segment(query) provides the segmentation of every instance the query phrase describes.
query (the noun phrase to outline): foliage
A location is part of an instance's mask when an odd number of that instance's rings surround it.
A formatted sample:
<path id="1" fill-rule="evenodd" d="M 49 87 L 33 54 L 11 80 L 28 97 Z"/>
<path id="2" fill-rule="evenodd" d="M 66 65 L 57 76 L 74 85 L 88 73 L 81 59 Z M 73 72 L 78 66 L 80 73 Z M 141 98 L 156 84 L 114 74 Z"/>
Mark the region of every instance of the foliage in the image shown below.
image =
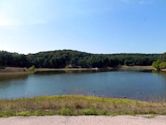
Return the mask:
<path id="1" fill-rule="evenodd" d="M 28 69 L 29 72 L 35 72 L 35 66 L 34 65 L 30 67 Z"/>
<path id="2" fill-rule="evenodd" d="M 1 67 L 4 66 L 19 67 L 29 67 L 29 65 L 30 67 L 29 62 L 27 58 L 26 55 L 15 53 L 11 53 L 3 51 L 0 51 L 0 65 Z"/>
<path id="3" fill-rule="evenodd" d="M 165 115 L 166 113 L 166 103 L 164 102 L 157 103 L 153 102 L 146 102 L 134 100 L 124 99 L 103 98 L 87 96 L 51 96 L 49 97 L 38 97 L 29 99 L 25 99 L 7 100 L 0 100 L 0 117 L 15 116 L 31 116 L 56 115 L 86 115 L 127 115 L 146 114 L 152 114 Z"/>
<path id="4" fill-rule="evenodd" d="M 166 53 L 165 53 L 163 54 L 162 54 L 158 60 L 153 62 L 152 66 L 158 70 L 159 71 L 166 68 Z"/>
<path id="5" fill-rule="evenodd" d="M 160 60 L 166 62 L 166 53 L 165 53 L 160 56 Z"/>
<path id="6" fill-rule="evenodd" d="M 154 61 L 152 65 L 154 68 L 157 68 L 155 69 L 159 71 L 160 69 L 160 65 L 161 61 L 159 60 L 155 61 Z"/>
<path id="7" fill-rule="evenodd" d="M 0 52 L 0 67 L 10 66 L 11 67 L 27 67 L 34 66 L 37 68 L 64 68 L 68 66 L 78 67 L 87 68 L 98 68 L 115 67 L 121 65 L 127 65 L 129 66 L 134 65 L 145 66 L 150 65 L 162 55 L 158 54 L 92 54 L 83 52 L 68 50 L 58 50 L 58 51 L 38 52 L 40 53 L 24 55 L 23 54 L 11 53 L 3 51 Z"/>
<path id="8" fill-rule="evenodd" d="M 159 66 L 161 70 L 162 69 L 166 69 L 166 62 L 161 62 Z"/>

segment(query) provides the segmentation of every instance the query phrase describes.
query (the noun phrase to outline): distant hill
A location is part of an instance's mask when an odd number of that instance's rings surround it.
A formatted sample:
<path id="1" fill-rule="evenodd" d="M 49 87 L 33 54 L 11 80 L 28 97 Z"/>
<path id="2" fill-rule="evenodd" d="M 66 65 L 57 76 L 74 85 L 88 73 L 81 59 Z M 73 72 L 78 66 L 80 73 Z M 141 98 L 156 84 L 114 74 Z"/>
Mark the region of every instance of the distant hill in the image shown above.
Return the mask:
<path id="1" fill-rule="evenodd" d="M 92 68 L 100 68 L 113 67 L 121 65 L 135 66 L 136 65 L 143 66 L 152 65 L 153 62 L 160 58 L 162 54 L 141 54 L 137 53 L 133 54 L 134 53 L 110 54 L 95 54 L 77 51 L 71 50 L 57 50 L 55 51 L 51 51 L 41 52 L 33 54 L 23 55 L 25 54 L 12 53 L 4 51 L 0 51 L 0 66 L 3 67 L 7 66 L 16 67 L 29 67 L 33 65 L 38 68 L 58 68 L 73 67 Z"/>

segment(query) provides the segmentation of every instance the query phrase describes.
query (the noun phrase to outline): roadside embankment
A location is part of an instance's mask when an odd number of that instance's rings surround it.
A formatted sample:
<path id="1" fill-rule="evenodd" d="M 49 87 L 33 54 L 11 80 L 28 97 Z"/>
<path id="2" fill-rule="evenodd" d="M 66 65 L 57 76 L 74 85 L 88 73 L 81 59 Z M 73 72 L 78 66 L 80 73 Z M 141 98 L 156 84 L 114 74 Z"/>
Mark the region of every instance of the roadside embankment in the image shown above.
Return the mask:
<path id="1" fill-rule="evenodd" d="M 0 117 L 19 116 L 33 116 L 54 115 L 76 116 L 80 115 L 138 115 L 143 114 L 162 115 L 166 115 L 166 102 L 147 102 L 135 100 L 126 99 L 114 98 L 104 98 L 89 96 L 52 96 L 48 97 L 42 97 L 28 98 L 12 100 L 0 100 Z"/>

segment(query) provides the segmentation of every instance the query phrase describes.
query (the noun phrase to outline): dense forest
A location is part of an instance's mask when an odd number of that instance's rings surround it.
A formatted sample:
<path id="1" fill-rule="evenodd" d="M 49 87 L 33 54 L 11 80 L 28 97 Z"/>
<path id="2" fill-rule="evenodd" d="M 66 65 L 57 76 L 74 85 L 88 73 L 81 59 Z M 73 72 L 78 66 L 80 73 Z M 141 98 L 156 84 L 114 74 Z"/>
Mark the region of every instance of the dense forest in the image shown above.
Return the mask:
<path id="1" fill-rule="evenodd" d="M 30 54 L 26 55 L 15 53 L 11 53 L 4 51 L 0 51 L 0 66 L 3 67 L 7 66 L 14 67 L 29 67 L 34 66 L 37 68 L 58 68 L 73 67 L 78 68 L 76 67 L 89 68 L 98 68 L 115 67 L 121 65 L 125 65 L 132 66 L 136 65 L 143 66 L 152 65 L 153 62 L 157 60 L 161 59 L 166 61 L 166 54 L 156 54 L 94 54 L 76 51 L 70 50 L 59 50 L 55 51 L 41 52 L 34 54 Z"/>

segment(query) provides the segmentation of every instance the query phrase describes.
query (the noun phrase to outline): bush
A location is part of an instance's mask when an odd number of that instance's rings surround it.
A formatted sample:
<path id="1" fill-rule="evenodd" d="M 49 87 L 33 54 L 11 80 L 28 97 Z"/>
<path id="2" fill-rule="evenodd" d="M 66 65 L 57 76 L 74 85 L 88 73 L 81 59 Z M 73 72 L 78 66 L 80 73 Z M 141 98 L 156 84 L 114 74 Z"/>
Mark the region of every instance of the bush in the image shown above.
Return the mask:
<path id="1" fill-rule="evenodd" d="M 156 60 L 158 61 L 153 62 L 152 67 L 153 65 L 154 69 L 155 67 L 158 72 L 160 69 L 160 65 L 161 61 L 160 60 Z"/>
<path id="2" fill-rule="evenodd" d="M 165 69 L 166 67 L 166 62 L 161 62 L 159 66 L 161 70 L 162 69 Z"/>
<path id="3" fill-rule="evenodd" d="M 30 66 L 32 67 L 28 68 L 28 71 L 31 72 L 35 72 L 35 66 Z"/>

